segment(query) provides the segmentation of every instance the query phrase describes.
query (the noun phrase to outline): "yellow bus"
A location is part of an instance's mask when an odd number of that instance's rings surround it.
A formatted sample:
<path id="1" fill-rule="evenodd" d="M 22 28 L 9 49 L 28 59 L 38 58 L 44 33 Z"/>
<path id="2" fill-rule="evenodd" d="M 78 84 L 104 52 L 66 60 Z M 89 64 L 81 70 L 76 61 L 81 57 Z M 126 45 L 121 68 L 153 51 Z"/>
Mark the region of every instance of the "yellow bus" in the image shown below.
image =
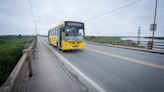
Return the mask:
<path id="1" fill-rule="evenodd" d="M 48 35 L 49 43 L 62 50 L 67 50 L 82 49 L 86 47 L 86 43 L 84 39 L 85 36 L 84 23 L 80 22 L 72 21 L 65 21 L 61 23 L 58 26 L 54 27 L 48 31 Z"/>

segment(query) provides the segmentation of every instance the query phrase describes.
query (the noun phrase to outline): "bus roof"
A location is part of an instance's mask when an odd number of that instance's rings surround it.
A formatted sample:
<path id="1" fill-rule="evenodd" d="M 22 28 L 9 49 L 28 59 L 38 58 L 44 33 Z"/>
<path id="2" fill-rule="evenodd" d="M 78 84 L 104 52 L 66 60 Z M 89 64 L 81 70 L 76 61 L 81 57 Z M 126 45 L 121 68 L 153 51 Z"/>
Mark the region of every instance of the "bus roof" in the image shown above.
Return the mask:
<path id="1" fill-rule="evenodd" d="M 73 21 L 65 21 L 58 23 L 58 24 L 50 29 L 50 30 L 56 27 L 61 26 L 65 26 L 65 24 L 70 22 L 71 23 L 80 23 L 85 24 L 83 22 Z"/>

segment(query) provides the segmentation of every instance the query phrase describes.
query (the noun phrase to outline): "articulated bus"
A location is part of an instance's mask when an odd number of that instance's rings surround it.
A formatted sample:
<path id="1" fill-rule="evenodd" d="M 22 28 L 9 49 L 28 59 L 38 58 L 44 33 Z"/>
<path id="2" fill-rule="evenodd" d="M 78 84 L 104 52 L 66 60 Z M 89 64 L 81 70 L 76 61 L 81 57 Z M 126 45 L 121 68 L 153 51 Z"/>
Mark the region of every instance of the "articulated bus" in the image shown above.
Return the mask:
<path id="1" fill-rule="evenodd" d="M 48 31 L 48 35 L 49 43 L 62 50 L 69 50 L 82 49 L 86 47 L 86 43 L 84 39 L 85 36 L 84 23 L 80 22 L 70 21 L 65 21 L 63 22 L 57 26 L 53 28 Z"/>

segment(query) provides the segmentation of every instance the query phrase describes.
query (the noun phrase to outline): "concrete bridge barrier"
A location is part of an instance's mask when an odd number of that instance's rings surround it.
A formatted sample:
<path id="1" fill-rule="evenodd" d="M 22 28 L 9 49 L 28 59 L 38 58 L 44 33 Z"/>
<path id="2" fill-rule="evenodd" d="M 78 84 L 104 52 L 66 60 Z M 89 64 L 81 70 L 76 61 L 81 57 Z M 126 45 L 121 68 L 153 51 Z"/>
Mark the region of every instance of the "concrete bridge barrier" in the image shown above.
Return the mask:
<path id="1" fill-rule="evenodd" d="M 25 49 L 22 51 L 23 53 L 22 57 L 20 59 L 9 76 L 5 82 L 0 88 L 0 92 L 22 92 L 26 91 L 24 89 L 26 83 L 31 76 L 32 78 L 33 73 L 31 63 L 35 57 L 34 54 L 36 46 L 37 38 L 36 36 L 33 40 L 32 44 L 26 49 Z"/>

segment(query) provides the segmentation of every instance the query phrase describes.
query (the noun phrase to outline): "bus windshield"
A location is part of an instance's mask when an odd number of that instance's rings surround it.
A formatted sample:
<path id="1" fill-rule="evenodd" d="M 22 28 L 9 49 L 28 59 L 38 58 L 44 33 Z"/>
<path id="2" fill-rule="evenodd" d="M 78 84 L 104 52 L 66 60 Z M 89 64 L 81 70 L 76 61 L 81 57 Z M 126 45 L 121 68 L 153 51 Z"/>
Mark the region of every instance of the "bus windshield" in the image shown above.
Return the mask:
<path id="1" fill-rule="evenodd" d="M 77 27 L 66 27 L 65 30 L 65 36 L 73 36 L 84 37 L 84 29 L 81 29 Z"/>

